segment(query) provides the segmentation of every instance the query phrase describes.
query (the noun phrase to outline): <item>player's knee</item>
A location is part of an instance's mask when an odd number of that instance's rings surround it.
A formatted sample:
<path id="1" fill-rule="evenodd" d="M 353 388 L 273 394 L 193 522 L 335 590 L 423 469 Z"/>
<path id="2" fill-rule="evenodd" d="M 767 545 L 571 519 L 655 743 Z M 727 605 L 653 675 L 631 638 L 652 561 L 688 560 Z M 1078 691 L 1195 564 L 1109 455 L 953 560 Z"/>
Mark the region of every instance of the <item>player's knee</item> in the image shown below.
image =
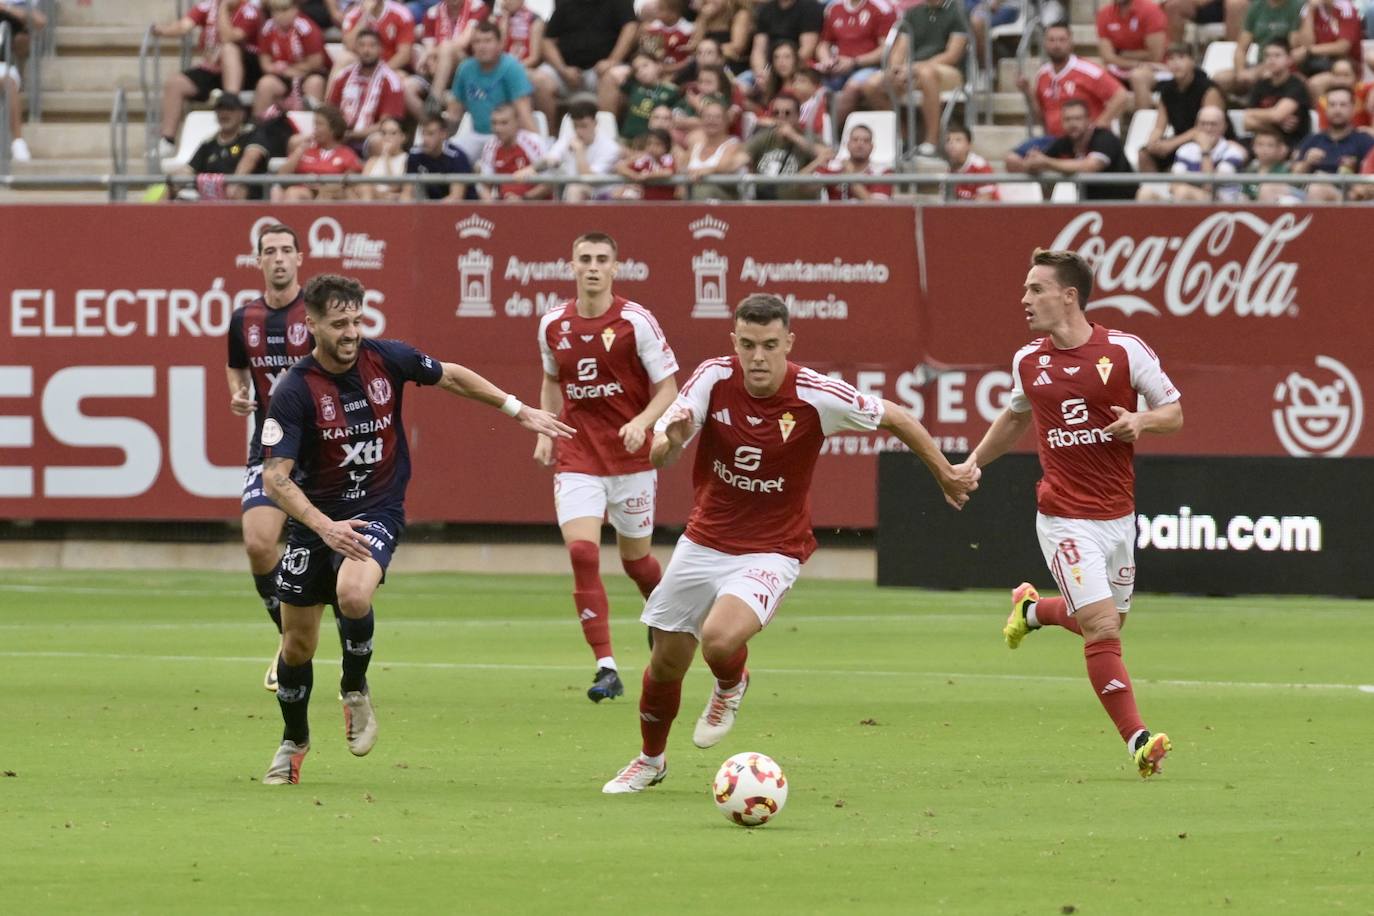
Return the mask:
<path id="1" fill-rule="evenodd" d="M 312 659 L 316 649 L 317 637 L 311 634 L 297 631 L 288 628 L 283 631 L 281 655 L 284 661 L 289 665 L 300 665 Z"/>
<path id="2" fill-rule="evenodd" d="M 599 545 L 594 542 L 586 540 L 574 540 L 567 547 L 574 569 L 590 568 L 594 570 L 599 568 Z"/>
<path id="3" fill-rule="evenodd" d="M 1120 639 L 1120 615 L 1113 611 L 1109 614 L 1101 615 L 1085 616 L 1081 614 L 1077 615 L 1086 642 L 1091 642 L 1116 639 Z"/>
<path id="4" fill-rule="evenodd" d="M 277 540 L 255 532 L 244 531 L 244 546 L 250 562 L 251 567 L 255 570 L 262 569 L 270 571 L 276 565 L 278 558 Z"/>
<path id="5" fill-rule="evenodd" d="M 360 618 L 365 616 L 371 607 L 372 591 L 359 585 L 340 585 L 337 591 L 338 606 L 343 616 L 351 618 Z"/>
<path id="6" fill-rule="evenodd" d="M 711 626 L 709 622 L 703 629 L 701 640 L 701 649 L 703 658 L 708 664 L 724 662 L 728 660 L 737 653 L 744 642 L 738 634 L 723 626 Z"/>

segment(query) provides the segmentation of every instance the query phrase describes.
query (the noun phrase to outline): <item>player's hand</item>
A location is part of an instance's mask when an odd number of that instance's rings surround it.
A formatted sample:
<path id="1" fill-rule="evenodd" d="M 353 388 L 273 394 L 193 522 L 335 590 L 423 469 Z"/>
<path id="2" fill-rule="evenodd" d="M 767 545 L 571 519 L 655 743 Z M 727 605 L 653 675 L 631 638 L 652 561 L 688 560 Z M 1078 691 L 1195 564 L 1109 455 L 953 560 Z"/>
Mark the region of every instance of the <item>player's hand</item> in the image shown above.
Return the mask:
<path id="1" fill-rule="evenodd" d="M 691 411 L 681 406 L 668 411 L 664 434 L 674 448 L 681 447 L 692 435 L 694 428 L 694 424 Z"/>
<path id="2" fill-rule="evenodd" d="M 522 427 L 528 430 L 553 439 L 570 438 L 577 432 L 574 428 L 560 421 L 556 415 L 543 410 L 524 405 L 516 418 Z"/>
<path id="3" fill-rule="evenodd" d="M 978 488 L 982 472 L 974 457 L 970 457 L 960 464 L 952 466 L 947 477 L 940 479 L 939 483 L 948 504 L 957 510 L 961 509 L 968 501 L 972 492 Z"/>
<path id="4" fill-rule="evenodd" d="M 546 435 L 540 434 L 537 438 L 533 456 L 534 460 L 541 465 L 545 467 L 551 467 L 554 463 L 554 459 L 555 445 L 552 439 Z"/>
<path id="5" fill-rule="evenodd" d="M 317 532 L 326 545 L 336 552 L 349 559 L 366 560 L 371 559 L 371 553 L 359 530 L 367 527 L 369 523 L 361 519 L 349 519 L 341 521 L 331 521 Z"/>
<path id="6" fill-rule="evenodd" d="M 249 395 L 249 391 L 247 387 L 241 387 L 231 395 L 230 409 L 233 413 L 239 416 L 249 416 L 255 411 L 256 405 Z"/>
<path id="7" fill-rule="evenodd" d="M 1114 439 L 1125 442 L 1135 442 L 1139 437 L 1142 427 L 1142 422 L 1139 414 L 1128 411 L 1118 405 L 1112 405 L 1111 408 L 1117 419 L 1103 430 Z"/>
<path id="8" fill-rule="evenodd" d="M 618 433 L 624 445 L 626 452 L 631 454 L 639 452 L 642 448 L 647 438 L 646 430 L 638 424 L 631 422 L 625 424 L 620 428 Z"/>

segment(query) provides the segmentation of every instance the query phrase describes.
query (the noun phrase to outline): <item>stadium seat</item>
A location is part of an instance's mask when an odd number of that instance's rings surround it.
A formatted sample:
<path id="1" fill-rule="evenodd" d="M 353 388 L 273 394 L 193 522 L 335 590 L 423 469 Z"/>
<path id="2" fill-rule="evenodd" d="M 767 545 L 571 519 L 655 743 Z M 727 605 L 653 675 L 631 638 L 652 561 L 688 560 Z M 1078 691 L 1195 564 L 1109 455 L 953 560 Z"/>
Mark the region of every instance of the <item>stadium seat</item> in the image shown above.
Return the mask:
<path id="1" fill-rule="evenodd" d="M 1079 200 L 1079 194 L 1077 185 L 1073 182 L 1061 181 L 1055 184 L 1050 198 L 1051 202 L 1060 203 L 1077 203 Z"/>
<path id="2" fill-rule="evenodd" d="M 337 61 L 339 54 L 347 53 L 344 44 L 341 42 L 329 42 L 324 45 L 325 52 L 330 61 Z"/>
<path id="3" fill-rule="evenodd" d="M 1232 69 L 1234 65 L 1234 60 L 1237 43 L 1230 41 L 1214 41 L 1206 47 L 1201 65 L 1203 70 L 1210 77 L 1215 78 L 1218 72 Z M 1259 49 L 1257 44 L 1252 43 L 1248 50 L 1246 58 L 1247 65 L 1253 66 L 1259 62 Z"/>
<path id="4" fill-rule="evenodd" d="M 554 6 L 554 0 L 526 0 L 525 6 L 547 23 L 552 14 Z"/>
<path id="5" fill-rule="evenodd" d="M 834 148 L 835 142 L 834 126 L 832 117 L 828 111 L 822 113 L 821 142 L 829 147 Z"/>
<path id="6" fill-rule="evenodd" d="M 177 166 L 188 164 L 199 146 L 218 132 L 218 123 L 214 110 L 196 110 L 188 113 L 182 128 L 175 156 L 162 159 L 162 169 L 164 173 Z"/>
<path id="7" fill-rule="evenodd" d="M 1002 202 L 1015 203 L 1039 203 L 1044 201 L 1043 193 L 1040 183 L 1035 181 L 1005 183 L 998 185 L 999 198 Z"/>
<path id="8" fill-rule="evenodd" d="M 546 145 L 550 137 L 549 125 L 547 117 L 542 111 L 536 110 L 532 112 L 537 131 L 545 141 Z"/>
<path id="9" fill-rule="evenodd" d="M 871 161 L 876 168 L 889 168 L 894 167 L 897 159 L 897 114 L 892 111 L 856 111 L 848 116 L 840 139 L 838 156 L 841 160 L 848 158 L 847 145 L 849 135 L 856 126 L 866 126 L 873 134 L 873 149 Z"/>
<path id="10" fill-rule="evenodd" d="M 1132 167 L 1138 169 L 1138 153 L 1147 143 L 1156 123 L 1157 117 L 1157 111 L 1153 109 L 1144 109 L 1136 112 L 1130 122 L 1129 128 L 1124 143 L 1125 153 Z"/>
<path id="11" fill-rule="evenodd" d="M 1244 109 L 1231 109 L 1226 112 L 1234 133 L 1237 139 L 1243 139 L 1251 136 L 1251 132 L 1244 127 Z"/>
<path id="12" fill-rule="evenodd" d="M 607 111 L 598 111 L 597 116 L 597 135 L 614 139 L 618 139 L 618 124 L 614 114 Z M 570 116 L 565 114 L 561 120 L 558 136 L 559 141 L 571 134 L 573 128 Z"/>

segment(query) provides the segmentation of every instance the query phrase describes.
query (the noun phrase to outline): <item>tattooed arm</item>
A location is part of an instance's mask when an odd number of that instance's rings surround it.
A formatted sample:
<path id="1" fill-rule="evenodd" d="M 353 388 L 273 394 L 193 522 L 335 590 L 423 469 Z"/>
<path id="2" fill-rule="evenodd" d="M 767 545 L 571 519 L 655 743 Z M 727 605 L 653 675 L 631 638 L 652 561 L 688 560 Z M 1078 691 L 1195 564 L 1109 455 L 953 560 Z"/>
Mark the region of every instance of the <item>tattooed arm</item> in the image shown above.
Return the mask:
<path id="1" fill-rule="evenodd" d="M 329 547 L 347 558 L 362 560 L 371 559 L 371 553 L 357 529 L 366 527 L 368 523 L 362 519 L 332 520 L 313 505 L 292 478 L 294 458 L 269 457 L 264 461 L 263 480 L 266 494 L 287 514 L 316 532 Z"/>

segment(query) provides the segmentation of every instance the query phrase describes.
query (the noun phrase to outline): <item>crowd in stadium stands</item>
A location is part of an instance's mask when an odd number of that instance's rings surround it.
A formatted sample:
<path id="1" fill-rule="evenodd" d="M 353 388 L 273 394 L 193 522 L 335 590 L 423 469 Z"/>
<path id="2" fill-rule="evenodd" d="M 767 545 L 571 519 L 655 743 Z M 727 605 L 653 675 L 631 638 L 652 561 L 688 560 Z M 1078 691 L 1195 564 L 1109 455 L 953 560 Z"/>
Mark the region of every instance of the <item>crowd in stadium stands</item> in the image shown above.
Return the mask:
<path id="1" fill-rule="evenodd" d="M 258 0 L 201 0 L 179 21 L 156 26 L 164 37 L 195 33 L 195 66 L 166 80 L 162 118 L 164 154 L 170 157 L 187 102 L 212 101 L 219 127 L 184 168 L 203 176 L 200 196 L 249 196 L 256 192 L 212 176 L 265 171 L 275 159 L 286 174 L 453 174 L 453 185 L 347 185 L 348 196 L 364 199 L 735 199 L 742 193 L 730 175 L 877 174 L 874 131 L 853 113 L 892 110 L 892 99 L 919 91 L 917 147 L 906 152 L 970 176 L 992 172 L 969 128 L 956 122 L 941 130 L 941 95 L 966 83 L 971 56 L 995 65 L 987 30 L 1018 18 L 1023 0 L 659 0 L 567 0 L 556 0 L 546 22 L 518 0 Z M 1106 0 L 1096 15 L 1097 59 L 1075 55 L 1073 31 L 1062 19 L 1045 27 L 1040 70 L 1017 78 L 1030 114 L 1029 139 L 1005 156 L 1006 170 L 1050 176 L 1105 172 L 1237 175 L 1234 184 L 1086 184 L 1087 199 L 1295 201 L 1340 199 L 1343 191 L 1330 185 L 1264 183 L 1257 175 L 1280 173 L 1374 173 L 1374 95 L 1362 43 L 1367 25 L 1347 0 Z M 1185 37 L 1189 21 L 1222 23 L 1235 44 L 1233 65 L 1208 76 Z M 891 196 L 888 186 L 761 184 L 748 193 L 757 198 L 865 200 Z M 622 184 L 482 183 L 482 175 L 539 175 L 623 177 Z M 975 179 L 954 189 L 958 199 L 998 200 L 998 187 Z M 315 184 L 285 185 L 270 193 L 291 200 L 340 193 Z M 1153 128 L 1128 152 L 1122 130 L 1133 116 Z M 681 189 L 652 182 L 673 175 L 691 175 L 694 183 Z M 291 112 L 314 112 L 312 129 L 294 128 Z M 902 25 L 885 68 L 884 45 L 896 25 Z"/>

